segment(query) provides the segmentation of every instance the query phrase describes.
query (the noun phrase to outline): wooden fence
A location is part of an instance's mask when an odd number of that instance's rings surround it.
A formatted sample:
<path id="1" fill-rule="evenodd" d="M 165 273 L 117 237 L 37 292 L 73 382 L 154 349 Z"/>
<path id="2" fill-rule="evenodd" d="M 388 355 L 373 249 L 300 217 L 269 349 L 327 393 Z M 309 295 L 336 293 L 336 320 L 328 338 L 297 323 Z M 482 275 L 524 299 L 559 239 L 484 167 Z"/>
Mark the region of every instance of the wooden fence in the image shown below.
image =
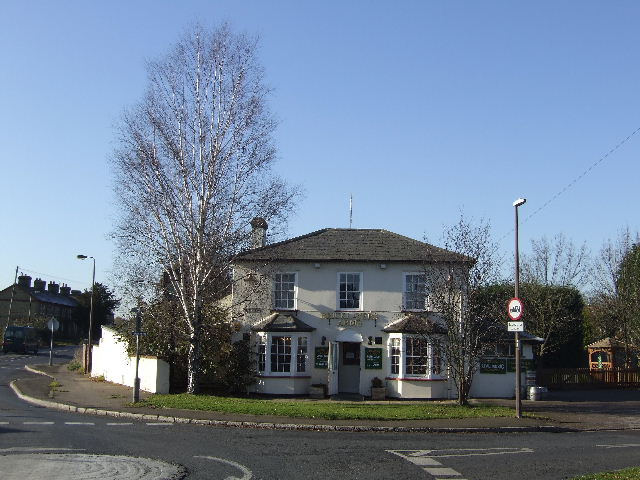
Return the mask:
<path id="1" fill-rule="evenodd" d="M 626 369 L 620 368 L 591 370 L 587 368 L 579 368 L 577 369 L 544 369 L 538 370 L 536 381 L 537 385 L 546 387 L 552 390 L 585 389 L 625 389 L 640 388 L 640 369 Z"/>

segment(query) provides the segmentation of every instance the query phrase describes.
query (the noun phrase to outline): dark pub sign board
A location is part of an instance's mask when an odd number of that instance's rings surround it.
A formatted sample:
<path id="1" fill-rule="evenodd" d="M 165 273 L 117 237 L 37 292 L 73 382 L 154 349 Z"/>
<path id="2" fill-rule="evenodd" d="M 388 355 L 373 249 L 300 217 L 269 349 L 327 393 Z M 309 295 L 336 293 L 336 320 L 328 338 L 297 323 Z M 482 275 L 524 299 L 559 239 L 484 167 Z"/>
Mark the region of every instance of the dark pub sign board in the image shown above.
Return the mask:
<path id="1" fill-rule="evenodd" d="M 382 369 L 382 348 L 365 348 L 365 369 Z"/>
<path id="2" fill-rule="evenodd" d="M 314 357 L 315 361 L 314 364 L 315 368 L 324 369 L 328 368 L 328 359 L 329 347 L 315 347 L 315 353 Z"/>

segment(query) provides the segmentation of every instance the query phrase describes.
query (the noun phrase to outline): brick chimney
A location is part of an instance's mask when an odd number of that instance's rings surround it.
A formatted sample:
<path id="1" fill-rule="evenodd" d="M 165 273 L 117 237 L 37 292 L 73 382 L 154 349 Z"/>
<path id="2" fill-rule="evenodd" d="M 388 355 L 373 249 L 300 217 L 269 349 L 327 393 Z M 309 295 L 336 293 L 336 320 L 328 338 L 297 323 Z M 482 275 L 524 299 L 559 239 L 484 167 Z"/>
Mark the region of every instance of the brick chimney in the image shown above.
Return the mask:
<path id="1" fill-rule="evenodd" d="M 34 282 L 34 290 L 37 291 L 45 291 L 46 283 L 47 282 L 39 278 L 37 278 Z"/>
<path id="2" fill-rule="evenodd" d="M 49 293 L 58 294 L 59 292 L 59 284 L 58 284 L 54 282 L 49 282 L 47 289 Z"/>
<path id="3" fill-rule="evenodd" d="M 256 249 L 265 246 L 266 242 L 266 233 L 268 226 L 267 222 L 263 218 L 259 217 L 255 217 L 250 223 L 252 227 L 251 240 L 251 248 Z"/>
<path id="4" fill-rule="evenodd" d="M 31 281 L 32 277 L 27 275 L 20 275 L 18 278 L 18 285 L 25 288 L 31 288 Z"/>

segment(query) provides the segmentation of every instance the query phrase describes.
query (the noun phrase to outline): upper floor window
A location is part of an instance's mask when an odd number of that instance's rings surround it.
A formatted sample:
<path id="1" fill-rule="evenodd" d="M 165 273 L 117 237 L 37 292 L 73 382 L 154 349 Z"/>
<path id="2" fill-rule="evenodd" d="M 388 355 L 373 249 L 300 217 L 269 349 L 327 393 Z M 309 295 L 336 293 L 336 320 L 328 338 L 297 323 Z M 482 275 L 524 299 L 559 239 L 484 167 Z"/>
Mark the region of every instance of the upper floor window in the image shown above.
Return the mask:
<path id="1" fill-rule="evenodd" d="M 426 275 L 418 273 L 406 273 L 404 277 L 403 304 L 403 310 L 425 310 L 427 299 Z"/>
<path id="2" fill-rule="evenodd" d="M 361 309 L 362 303 L 361 299 L 362 293 L 361 273 L 339 273 L 338 298 L 338 305 L 339 309 L 348 309 L 357 310 Z"/>
<path id="3" fill-rule="evenodd" d="M 274 309 L 293 310 L 296 308 L 296 273 L 276 273 L 274 280 Z"/>

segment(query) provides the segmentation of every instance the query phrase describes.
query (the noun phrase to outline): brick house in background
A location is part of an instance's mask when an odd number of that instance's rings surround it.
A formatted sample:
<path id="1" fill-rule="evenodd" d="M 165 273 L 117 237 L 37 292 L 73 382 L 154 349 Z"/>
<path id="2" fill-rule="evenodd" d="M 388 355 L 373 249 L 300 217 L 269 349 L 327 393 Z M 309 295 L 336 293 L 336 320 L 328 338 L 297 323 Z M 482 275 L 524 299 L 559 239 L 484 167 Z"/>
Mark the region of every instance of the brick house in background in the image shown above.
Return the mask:
<path id="1" fill-rule="evenodd" d="M 4 326 L 11 325 L 18 325 L 42 327 L 51 317 L 55 317 L 60 323 L 59 336 L 67 338 L 77 338 L 82 332 L 78 316 L 76 313 L 81 306 L 74 296 L 80 295 L 80 290 L 73 290 L 67 285 L 60 285 L 54 282 L 47 282 L 38 278 L 31 284 L 31 277 L 27 275 L 18 276 L 18 282 L 0 291 L 0 325 Z"/>

